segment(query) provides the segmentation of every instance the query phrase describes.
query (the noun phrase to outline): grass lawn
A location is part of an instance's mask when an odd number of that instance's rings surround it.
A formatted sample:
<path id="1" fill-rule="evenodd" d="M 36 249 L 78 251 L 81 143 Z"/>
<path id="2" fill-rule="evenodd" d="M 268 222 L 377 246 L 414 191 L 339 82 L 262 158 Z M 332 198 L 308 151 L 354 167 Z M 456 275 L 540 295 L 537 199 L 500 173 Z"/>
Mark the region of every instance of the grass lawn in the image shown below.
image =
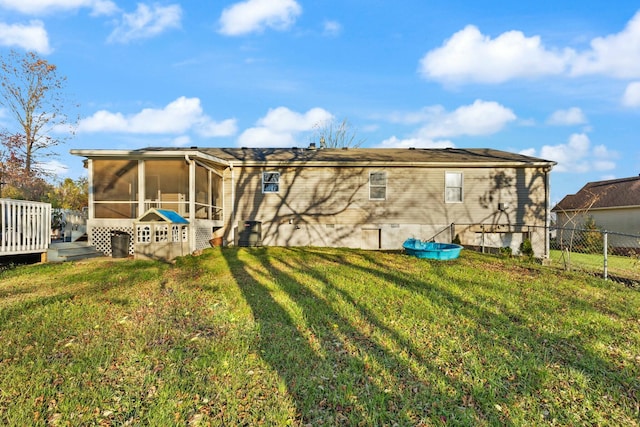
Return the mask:
<path id="1" fill-rule="evenodd" d="M 602 276 L 604 269 L 604 255 L 600 253 L 592 254 L 586 254 L 573 252 L 568 255 L 559 250 L 550 250 L 550 260 L 556 266 L 564 268 L 567 262 L 571 270 L 582 270 L 597 273 Z M 628 256 L 608 255 L 607 260 L 608 273 L 611 275 L 629 279 L 636 281 L 640 281 L 640 259 L 636 256 Z"/>
<path id="2" fill-rule="evenodd" d="M 421 260 L 400 254 L 317 248 L 214 248 L 197 257 L 184 257 L 174 265 L 143 261 L 103 259 L 72 263 L 23 266 L 0 273 L 0 425 L 440 425 L 640 425 L 640 292 L 594 278 L 561 272 L 527 263 L 464 251 L 453 263 Z"/>

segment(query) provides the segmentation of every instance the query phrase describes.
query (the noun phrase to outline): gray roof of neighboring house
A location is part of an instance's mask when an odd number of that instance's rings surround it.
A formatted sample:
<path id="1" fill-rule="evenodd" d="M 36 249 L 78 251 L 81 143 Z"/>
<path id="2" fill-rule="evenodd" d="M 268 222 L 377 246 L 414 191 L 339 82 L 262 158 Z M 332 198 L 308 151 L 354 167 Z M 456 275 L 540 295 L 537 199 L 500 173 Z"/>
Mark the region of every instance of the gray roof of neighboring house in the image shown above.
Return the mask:
<path id="1" fill-rule="evenodd" d="M 197 156 L 201 154 L 210 158 L 230 163 L 253 164 L 276 163 L 311 163 L 370 164 L 396 164 L 400 165 L 449 164 L 476 166 L 490 165 L 531 166 L 551 167 L 557 163 L 533 157 L 499 150 L 481 148 L 405 149 L 354 148 L 348 149 L 276 148 L 209 148 L 205 147 L 173 148 L 152 147 L 138 150 L 71 150 L 72 154 L 88 157 L 125 156 L 138 157 L 171 155 L 175 156 L 184 155 Z"/>
<path id="2" fill-rule="evenodd" d="M 570 211 L 591 209 L 636 206 L 640 206 L 640 176 L 627 178 L 590 182 L 575 194 L 568 195 L 559 202 L 552 210 L 556 212 L 561 211 Z"/>

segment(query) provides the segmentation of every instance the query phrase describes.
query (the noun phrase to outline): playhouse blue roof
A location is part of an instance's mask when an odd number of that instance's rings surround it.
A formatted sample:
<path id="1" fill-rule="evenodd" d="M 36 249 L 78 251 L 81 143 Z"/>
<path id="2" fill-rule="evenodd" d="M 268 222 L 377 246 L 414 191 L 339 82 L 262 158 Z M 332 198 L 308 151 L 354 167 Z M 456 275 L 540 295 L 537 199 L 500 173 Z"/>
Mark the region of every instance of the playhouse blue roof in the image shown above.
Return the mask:
<path id="1" fill-rule="evenodd" d="M 172 223 L 183 224 L 189 224 L 188 220 L 183 217 L 176 212 L 172 210 L 162 209 L 156 209 L 156 212 L 167 219 L 168 221 Z"/>

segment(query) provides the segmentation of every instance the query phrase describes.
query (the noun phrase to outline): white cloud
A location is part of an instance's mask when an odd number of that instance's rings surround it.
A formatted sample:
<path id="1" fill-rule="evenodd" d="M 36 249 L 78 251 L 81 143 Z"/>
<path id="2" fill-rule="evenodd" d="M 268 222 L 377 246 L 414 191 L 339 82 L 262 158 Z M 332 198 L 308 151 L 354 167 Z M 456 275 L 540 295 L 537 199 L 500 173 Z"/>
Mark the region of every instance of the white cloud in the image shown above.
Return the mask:
<path id="1" fill-rule="evenodd" d="M 107 15 L 116 12 L 118 9 L 115 3 L 109 0 L 0 0 L 0 7 L 17 11 L 24 14 L 37 15 L 46 14 L 61 10 L 74 10 L 82 8 L 90 8 L 92 15 Z"/>
<path id="2" fill-rule="evenodd" d="M 216 122 L 206 118 L 199 123 L 197 131 L 199 135 L 206 137 L 219 137 L 230 136 L 236 134 L 237 130 L 237 119 L 227 119 L 220 122 Z"/>
<path id="3" fill-rule="evenodd" d="M 591 50 L 579 54 L 572 65 L 571 75 L 600 74 L 620 78 L 640 78 L 640 11 L 635 16 L 631 19 L 623 31 L 603 37 L 594 38 L 591 42 Z"/>
<path id="4" fill-rule="evenodd" d="M 192 98 L 180 97 L 162 109 L 147 108 L 135 114 L 126 116 L 121 113 L 115 113 L 104 110 L 99 111 L 79 122 L 77 131 L 85 133 L 108 132 L 138 134 L 182 134 L 191 130 L 204 137 L 225 136 L 233 135 L 237 131 L 235 119 L 230 119 L 220 122 L 215 122 L 208 116 L 204 114 L 198 98 Z"/>
<path id="5" fill-rule="evenodd" d="M 285 30 L 291 26 L 302 11 L 301 6 L 294 0 L 245 0 L 247 1 L 237 3 L 223 10 L 222 14 L 219 21 L 220 25 L 220 33 L 231 36 L 237 36 L 262 31 L 266 28 L 270 28 L 278 30 Z"/>
<path id="6" fill-rule="evenodd" d="M 417 148 L 446 148 L 455 146 L 450 140 L 437 140 L 425 139 L 417 137 L 413 138 L 400 139 L 395 136 L 393 136 L 381 142 L 376 148 L 408 148 L 412 147 Z"/>
<path id="7" fill-rule="evenodd" d="M 47 32 L 42 21 L 34 20 L 27 25 L 17 24 L 12 25 L 0 23 L 0 46 L 17 47 L 30 51 L 34 51 L 43 54 L 49 54 L 52 50 L 50 46 Z"/>
<path id="8" fill-rule="evenodd" d="M 185 135 L 181 135 L 173 139 L 171 143 L 173 147 L 183 147 L 188 145 L 191 143 L 191 139 L 189 136 Z"/>
<path id="9" fill-rule="evenodd" d="M 49 174 L 54 175 L 60 177 L 65 176 L 69 170 L 68 166 L 57 160 L 48 160 L 50 161 L 39 163 L 38 165 L 42 170 Z"/>
<path id="10" fill-rule="evenodd" d="M 622 101 L 622 105 L 629 107 L 640 107 L 640 81 L 636 82 L 633 82 L 628 85 L 623 96 Z"/>
<path id="11" fill-rule="evenodd" d="M 446 138 L 464 135 L 474 136 L 481 135 L 488 135 L 496 133 L 503 129 L 510 122 L 516 120 L 516 116 L 513 111 L 495 102 L 491 101 L 476 100 L 473 104 L 460 107 L 454 111 L 449 113 L 445 112 L 444 109 L 440 110 L 429 119 L 429 123 L 420 129 L 419 135 L 425 139 L 442 138 Z"/>
<path id="12" fill-rule="evenodd" d="M 439 105 L 425 107 L 415 112 L 393 112 L 385 118 L 390 122 L 408 125 L 416 125 L 420 126 L 410 137 L 401 139 L 394 136 L 383 141 L 378 147 L 399 147 L 442 148 L 454 146 L 453 142 L 447 139 L 458 136 L 469 136 L 488 135 L 496 133 L 503 129 L 508 123 L 517 119 L 513 111 L 495 102 L 490 101 L 476 100 L 473 104 L 462 106 L 451 112 L 447 112 L 444 107 Z"/>
<path id="13" fill-rule="evenodd" d="M 585 133 L 571 135 L 568 142 L 564 144 L 552 145 L 545 145 L 538 151 L 532 148 L 519 152 L 522 154 L 540 157 L 547 160 L 555 161 L 559 164 L 553 170 L 559 172 L 583 173 L 593 171 L 599 171 L 612 170 L 616 168 L 615 158 L 618 158 L 618 153 L 608 149 L 603 145 L 598 145 L 592 148 L 590 139 Z"/>
<path id="14" fill-rule="evenodd" d="M 566 110 L 560 110 L 556 111 L 548 118 L 547 123 L 552 125 L 563 126 L 567 126 L 583 124 L 587 123 L 586 117 L 581 109 L 576 107 L 573 107 Z"/>
<path id="15" fill-rule="evenodd" d="M 325 36 L 332 37 L 339 36 L 342 31 L 342 26 L 339 22 L 331 20 L 328 20 L 323 23 L 323 33 Z"/>
<path id="16" fill-rule="evenodd" d="M 261 118 L 258 122 L 259 125 L 265 127 L 278 131 L 305 131 L 310 130 L 319 125 L 329 120 L 333 119 L 333 115 L 321 108 L 313 108 L 303 114 L 290 110 L 285 107 L 279 107 L 274 109 L 270 109 L 265 117 Z"/>
<path id="17" fill-rule="evenodd" d="M 456 83 L 465 82 L 500 83 L 519 77 L 533 77 L 558 74 L 564 72 L 568 59 L 572 56 L 572 51 L 561 52 L 550 50 L 543 46 L 539 36 L 527 37 L 521 32 L 517 31 L 506 32 L 493 39 L 482 34 L 477 27 L 470 25 L 455 34 L 440 47 L 427 53 L 420 62 L 420 71 L 425 78 L 446 82 Z"/>
<path id="18" fill-rule="evenodd" d="M 112 42 L 126 43 L 132 40 L 150 38 L 162 33 L 168 29 L 175 28 L 180 28 L 181 24 L 182 12 L 180 5 L 176 4 L 165 6 L 156 5 L 150 6 L 139 3 L 135 12 L 128 14 L 123 14 L 122 20 L 109 36 L 107 41 Z"/>
<path id="19" fill-rule="evenodd" d="M 244 147 L 292 147 L 297 145 L 294 137 L 292 133 L 282 132 L 278 132 L 268 128 L 262 127 L 258 127 L 245 130 L 238 139 L 238 145 Z"/>
<path id="20" fill-rule="evenodd" d="M 542 42 L 539 35 L 528 37 L 519 31 L 507 31 L 494 38 L 481 33 L 477 27 L 470 25 L 456 33 L 439 47 L 427 52 L 421 60 L 419 70 L 424 78 L 447 83 L 483 83 L 496 84 L 515 79 L 555 75 L 572 77 L 588 75 L 599 75 L 624 79 L 640 78 L 640 12 L 637 12 L 621 32 L 591 39 L 589 49 L 581 51 L 568 47 L 558 48 L 547 48 Z"/>
<path id="21" fill-rule="evenodd" d="M 311 109 L 305 113 L 299 113 L 291 110 L 285 107 L 280 107 L 269 110 L 266 116 L 257 121 L 257 126 L 246 130 L 242 133 L 238 139 L 239 146 L 256 147 L 286 147 L 297 146 L 296 137 L 299 133 L 304 132 L 311 131 L 318 126 L 335 118 L 332 114 L 321 108 L 315 108 Z"/>

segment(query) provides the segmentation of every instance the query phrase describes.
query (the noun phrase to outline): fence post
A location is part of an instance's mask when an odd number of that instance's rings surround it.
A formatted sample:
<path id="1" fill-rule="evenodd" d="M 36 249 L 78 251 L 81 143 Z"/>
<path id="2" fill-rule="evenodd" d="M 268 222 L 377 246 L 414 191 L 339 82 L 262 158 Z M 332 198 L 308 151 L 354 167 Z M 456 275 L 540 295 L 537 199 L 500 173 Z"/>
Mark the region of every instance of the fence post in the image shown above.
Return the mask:
<path id="1" fill-rule="evenodd" d="M 604 280 L 607 280 L 608 276 L 608 234 L 606 230 L 603 233 L 603 246 L 604 266 L 603 264 L 604 269 L 603 274 Z"/>

